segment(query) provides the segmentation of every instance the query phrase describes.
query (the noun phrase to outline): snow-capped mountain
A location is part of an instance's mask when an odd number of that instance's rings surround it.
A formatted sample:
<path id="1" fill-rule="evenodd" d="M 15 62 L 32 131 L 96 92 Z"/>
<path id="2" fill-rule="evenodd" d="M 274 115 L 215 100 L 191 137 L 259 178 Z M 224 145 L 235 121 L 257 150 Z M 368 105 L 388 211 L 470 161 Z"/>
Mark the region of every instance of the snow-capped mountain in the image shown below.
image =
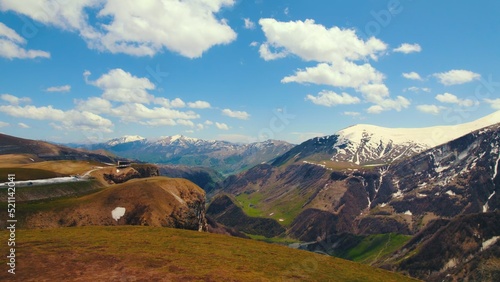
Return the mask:
<path id="1" fill-rule="evenodd" d="M 115 146 L 121 144 L 128 143 L 132 142 L 145 140 L 145 138 L 138 135 L 126 135 L 121 137 L 112 139 L 105 143 L 109 146 Z"/>
<path id="2" fill-rule="evenodd" d="M 339 131 L 333 135 L 313 138 L 299 145 L 281 158 L 277 164 L 283 163 L 291 159 L 298 160 L 306 159 L 352 163 L 357 165 L 378 164 L 385 164 L 412 156 L 465 135 L 472 132 L 500 122 L 500 110 L 487 116 L 472 122 L 456 125 L 421 128 L 388 128 L 372 125 L 360 124 L 349 127 Z"/>
<path id="3" fill-rule="evenodd" d="M 125 136 L 107 141 L 108 142 L 84 146 L 85 148 L 94 150 L 99 149 L 104 149 L 122 157 L 135 159 L 146 162 L 150 162 L 164 164 L 176 164 L 192 166 L 202 166 L 211 167 L 225 174 L 230 173 L 244 169 L 260 163 L 267 162 L 281 155 L 294 146 L 284 141 L 270 140 L 248 144 L 238 144 L 225 141 L 197 139 L 181 135 L 165 136 L 154 139 L 146 139 L 140 136 Z"/>
<path id="4" fill-rule="evenodd" d="M 382 163 L 386 163 L 414 155 L 423 151 L 445 143 L 477 130 L 500 122 L 500 111 L 499 111 L 475 121 L 458 125 L 446 126 L 439 126 L 423 128 L 386 128 L 377 126 L 362 124 L 349 127 L 336 133 L 338 140 L 334 147 L 336 151 L 330 160 L 335 161 L 346 161 L 358 164 L 364 164 L 375 161 Z"/>

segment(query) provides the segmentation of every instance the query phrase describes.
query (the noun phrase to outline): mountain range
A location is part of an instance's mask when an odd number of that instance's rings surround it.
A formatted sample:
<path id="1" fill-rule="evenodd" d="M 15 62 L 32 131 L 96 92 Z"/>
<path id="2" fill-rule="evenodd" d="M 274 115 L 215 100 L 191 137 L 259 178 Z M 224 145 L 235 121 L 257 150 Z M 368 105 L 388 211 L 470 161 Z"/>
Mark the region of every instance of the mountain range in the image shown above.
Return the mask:
<path id="1" fill-rule="evenodd" d="M 90 150 L 105 150 L 123 157 L 151 163 L 176 165 L 199 166 L 210 167 L 226 175 L 244 170 L 258 164 L 267 162 L 279 156 L 287 151 L 295 145 L 286 142 L 275 140 L 270 140 L 248 144 L 238 144 L 225 141 L 207 140 L 192 138 L 181 135 L 174 135 L 151 140 L 138 136 L 125 136 L 113 139 L 103 143 L 93 144 L 70 144 L 70 146 L 82 148 Z"/>

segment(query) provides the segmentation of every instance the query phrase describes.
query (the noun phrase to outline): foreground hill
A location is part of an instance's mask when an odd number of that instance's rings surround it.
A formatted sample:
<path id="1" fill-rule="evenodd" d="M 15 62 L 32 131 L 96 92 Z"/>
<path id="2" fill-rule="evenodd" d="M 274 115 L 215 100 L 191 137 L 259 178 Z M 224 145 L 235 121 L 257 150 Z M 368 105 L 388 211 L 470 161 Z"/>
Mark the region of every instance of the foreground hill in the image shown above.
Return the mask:
<path id="1" fill-rule="evenodd" d="M 75 198 L 60 198 L 48 201 L 36 202 L 29 202 L 18 204 L 21 227 L 28 228 L 42 228 L 68 226 L 107 225 L 142 225 L 172 227 L 196 230 L 206 230 L 205 207 L 205 192 L 200 188 L 191 182 L 183 179 L 172 179 L 163 177 L 133 179 L 121 184 L 115 184 L 91 194 Z"/>
<path id="2" fill-rule="evenodd" d="M 70 146 L 79 146 L 88 149 L 104 149 L 123 157 L 135 159 L 150 163 L 210 167 L 224 174 L 234 173 L 251 167 L 258 164 L 269 161 L 283 154 L 294 146 L 284 141 L 270 140 L 248 144 L 238 144 L 225 141 L 209 140 L 205 140 L 178 135 L 161 138 L 157 140 L 151 140 L 138 136 L 126 136 L 109 140 L 108 142 L 89 145 L 79 145 L 73 144 Z"/>
<path id="3" fill-rule="evenodd" d="M 35 230 L 18 230 L 18 242 L 16 253 L 17 262 L 15 279 L 19 281 L 76 281 L 240 281 L 399 281 L 416 281 L 402 275 L 364 265 L 326 256 L 246 239 L 242 239 L 220 235 L 178 229 L 132 226 L 98 227 L 94 226 Z M 3 270 L 0 274 L 0 281 L 12 279 L 12 275 Z M 1 265 L 6 265 L 6 257 L 0 259 Z M 3 251 L 7 246 L 2 246 Z"/>

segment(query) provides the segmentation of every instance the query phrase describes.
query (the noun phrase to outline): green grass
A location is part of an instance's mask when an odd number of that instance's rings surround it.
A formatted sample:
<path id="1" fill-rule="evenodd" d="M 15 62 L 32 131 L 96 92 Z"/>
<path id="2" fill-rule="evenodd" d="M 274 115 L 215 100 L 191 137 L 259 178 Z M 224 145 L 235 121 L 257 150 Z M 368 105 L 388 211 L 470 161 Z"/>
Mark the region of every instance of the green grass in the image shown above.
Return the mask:
<path id="1" fill-rule="evenodd" d="M 15 174 L 15 181 L 19 181 L 39 179 L 45 179 L 58 177 L 63 176 L 67 176 L 63 174 L 41 169 L 31 168 L 21 168 L 18 167 L 14 168 L 0 168 L 0 182 L 6 182 L 7 180 L 8 174 Z"/>
<path id="2" fill-rule="evenodd" d="M 281 237 L 276 237 L 268 238 L 264 236 L 260 235 L 249 234 L 245 234 L 249 237 L 254 240 L 260 241 L 268 243 L 284 245 L 287 245 L 295 243 L 300 243 L 300 241 L 296 239 L 280 236 Z"/>
<path id="3" fill-rule="evenodd" d="M 236 196 L 236 203 L 242 208 L 246 215 L 253 217 L 265 217 L 265 216 L 264 212 L 259 209 L 259 207 L 263 198 L 263 195 L 257 192 L 255 192 L 250 194 L 244 193 L 239 194 L 241 195 Z"/>
<path id="4" fill-rule="evenodd" d="M 361 241 L 357 246 L 349 250 L 343 257 L 354 261 L 368 264 L 372 263 L 376 260 L 382 258 L 387 255 L 395 251 L 406 243 L 410 240 L 411 236 L 389 233 L 391 234 L 382 234 L 372 235 L 368 236 Z"/>
<path id="5" fill-rule="evenodd" d="M 157 281 L 161 279 L 168 281 L 415 281 L 401 275 L 365 265 L 344 260 L 257 241 L 200 232 L 166 228 L 131 226 L 99 227 L 93 226 L 35 230 L 16 230 L 16 281 L 35 281 L 45 280 L 56 281 L 71 280 L 122 281 Z M 5 271 L 0 271 L 0 280 L 7 280 L 12 277 Z M 6 256 L 1 257 L 0 264 L 6 268 Z M 7 253 L 6 243 L 1 245 L 0 252 Z M 8 231 L 2 231 L 1 235 L 6 238 Z"/>

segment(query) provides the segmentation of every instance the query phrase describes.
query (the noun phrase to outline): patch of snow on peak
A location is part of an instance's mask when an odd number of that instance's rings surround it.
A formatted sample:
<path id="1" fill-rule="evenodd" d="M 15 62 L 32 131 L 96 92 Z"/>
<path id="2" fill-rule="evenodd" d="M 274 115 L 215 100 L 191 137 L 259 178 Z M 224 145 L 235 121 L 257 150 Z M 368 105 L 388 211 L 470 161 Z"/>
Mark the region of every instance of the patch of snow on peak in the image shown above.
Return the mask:
<path id="1" fill-rule="evenodd" d="M 125 213 L 126 209 L 123 207 L 117 207 L 110 213 L 112 214 L 112 218 L 116 220 L 117 222 Z"/>
<path id="2" fill-rule="evenodd" d="M 132 142 L 145 140 L 145 138 L 138 135 L 126 135 L 119 138 L 111 139 L 107 144 L 111 146 L 114 146 L 120 144 Z"/>

